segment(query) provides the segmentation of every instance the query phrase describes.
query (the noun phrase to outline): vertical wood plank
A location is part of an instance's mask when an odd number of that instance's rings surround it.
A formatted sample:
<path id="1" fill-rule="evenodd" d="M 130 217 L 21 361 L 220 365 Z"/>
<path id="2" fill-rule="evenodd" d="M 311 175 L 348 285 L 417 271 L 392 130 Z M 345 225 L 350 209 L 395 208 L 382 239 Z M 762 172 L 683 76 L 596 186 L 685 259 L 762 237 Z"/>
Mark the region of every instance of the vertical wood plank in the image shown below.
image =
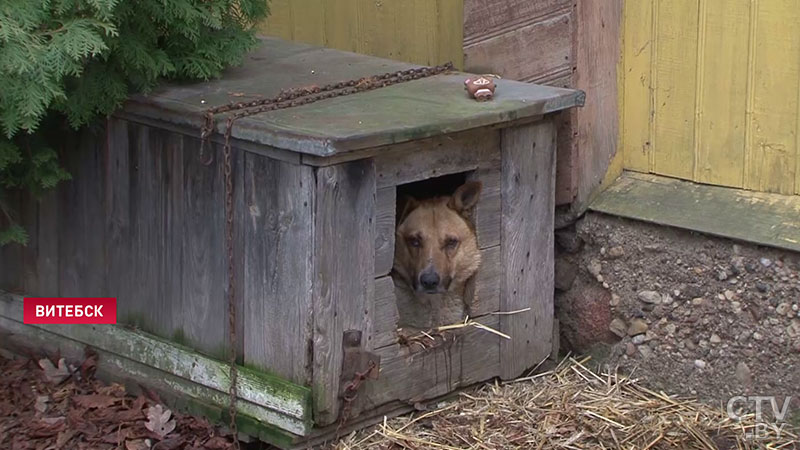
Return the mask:
<path id="1" fill-rule="evenodd" d="M 754 42 L 752 48 L 754 52 L 752 90 L 752 118 L 748 125 L 751 131 L 745 158 L 745 188 L 776 193 L 793 194 L 795 189 L 798 113 L 798 78 L 800 74 L 800 35 L 797 31 L 800 15 L 796 2 L 791 0 L 759 0 L 754 2 Z"/>
<path id="2" fill-rule="evenodd" d="M 400 55 L 400 38 L 397 24 L 398 14 L 405 10 L 414 11 L 414 8 L 403 7 L 396 2 L 384 2 L 372 0 L 358 0 L 358 25 L 360 32 L 360 40 L 358 48 L 359 53 L 392 59 L 409 60 L 409 55 Z M 413 28 L 417 25 L 408 23 L 408 28 Z M 408 50 L 414 46 L 408 46 Z"/>
<path id="3" fill-rule="evenodd" d="M 23 280 L 25 293 L 30 295 L 45 296 L 58 296 L 58 242 L 59 228 L 58 205 L 58 191 L 61 187 L 45 192 L 38 200 L 31 195 L 26 195 L 27 201 L 22 205 L 25 216 L 25 227 L 29 234 L 29 241 L 24 250 L 25 254 L 24 268 L 25 272 Z"/>
<path id="4" fill-rule="evenodd" d="M 0 287 L 8 290 L 12 292 L 20 292 L 23 288 L 23 269 L 24 265 L 23 254 L 23 245 L 15 243 L 11 243 L 0 247 Z M 18 223 L 23 219 L 20 213 L 22 209 L 21 195 L 17 192 L 12 192 L 5 200 L 13 213 L 14 218 Z M 5 219 L 0 224 L 6 225 Z"/>
<path id="5" fill-rule="evenodd" d="M 184 218 L 182 244 L 183 261 L 182 274 L 182 304 L 184 309 L 182 327 L 175 330 L 195 347 L 213 356 L 220 357 L 224 355 L 227 339 L 227 309 L 225 292 L 227 285 L 226 254 L 224 236 L 224 188 L 222 168 L 223 157 L 221 145 L 207 143 L 205 150 L 213 155 L 212 164 L 205 166 L 200 155 L 200 139 L 184 137 Z"/>
<path id="6" fill-rule="evenodd" d="M 435 29 L 437 32 L 435 54 L 428 64 L 440 64 L 451 60 L 457 69 L 463 69 L 464 65 L 463 58 L 464 52 L 462 51 L 464 38 L 464 0 L 437 0 L 436 5 L 436 14 Z"/>
<path id="7" fill-rule="evenodd" d="M 315 45 L 324 45 L 326 41 L 325 36 L 326 27 L 325 8 L 324 6 L 325 0 L 293 0 L 290 2 L 293 32 L 292 33 L 294 40 Z"/>
<path id="8" fill-rule="evenodd" d="M 368 159 L 318 169 L 316 175 L 314 250 L 315 260 L 314 302 L 313 383 L 315 406 L 315 422 L 320 425 L 332 424 L 338 415 L 339 376 L 342 362 L 342 342 L 343 332 L 349 330 L 363 330 L 365 341 L 369 331 L 374 285 L 374 248 L 376 191 L 375 168 L 372 160 Z"/>
<path id="9" fill-rule="evenodd" d="M 555 175 L 555 132 L 553 122 L 548 120 L 525 126 L 502 130 L 503 185 L 502 194 L 502 260 L 504 264 L 504 281 L 502 285 L 500 311 L 514 311 L 531 307 L 529 311 L 500 317 L 500 329 L 512 338 L 500 340 L 501 378 L 508 379 L 518 376 L 550 354 L 551 347 L 553 315 L 554 201 Z"/>
<path id="10" fill-rule="evenodd" d="M 244 343 L 245 362 L 300 384 L 309 385 L 311 381 L 310 353 L 311 345 L 313 258 L 313 195 L 316 188 L 312 167 L 294 165 L 248 153 L 245 158 L 244 186 L 245 210 L 240 220 L 244 223 L 244 293 L 245 301 L 242 318 L 246 332 Z"/>
<path id="11" fill-rule="evenodd" d="M 182 304 L 183 294 L 183 239 L 185 211 L 184 206 L 184 141 L 183 136 L 176 133 L 169 133 L 163 138 L 161 152 L 163 172 L 163 227 L 161 233 L 163 240 L 161 264 L 160 271 L 163 277 L 158 294 L 164 304 L 163 311 L 169 311 L 169 314 L 163 314 L 168 318 L 164 322 L 163 332 L 170 337 L 180 334 L 179 330 L 183 327 L 183 317 L 191 306 Z"/>
<path id="12" fill-rule="evenodd" d="M 60 214 L 62 219 L 60 223 L 59 250 L 59 295 L 64 296 L 104 296 L 106 289 L 105 270 L 105 258 L 103 194 L 104 141 L 102 131 L 88 130 L 75 137 L 64 166 L 71 172 L 72 179 L 61 184 Z"/>
<path id="13" fill-rule="evenodd" d="M 257 30 L 262 33 L 272 36 L 278 37 L 287 40 L 293 40 L 293 28 L 292 10 L 291 6 L 292 0 L 270 0 L 269 7 L 270 13 L 266 20 L 257 26 Z"/>
<path id="14" fill-rule="evenodd" d="M 353 51 L 359 48 L 360 32 L 361 24 L 359 18 L 358 2 L 352 0 L 324 0 L 325 16 L 325 38 L 327 47 L 349 51 Z"/>
<path id="15" fill-rule="evenodd" d="M 743 180 L 743 166 L 745 142 L 745 114 L 747 95 L 747 72 L 743 57 L 749 51 L 749 26 L 750 0 L 733 0 L 726 3 L 724 8 L 717 7 L 715 3 L 703 0 L 704 34 L 702 56 L 699 60 L 701 79 L 698 133 L 696 181 L 724 186 L 741 187 Z"/>
<path id="16" fill-rule="evenodd" d="M 625 168 L 642 172 L 648 172 L 650 168 L 651 137 L 650 132 L 653 115 L 651 68 L 655 37 L 652 32 L 652 22 L 653 0 L 624 1 L 624 82 L 623 122 L 622 126 L 624 161 Z"/>
<path id="17" fill-rule="evenodd" d="M 655 22 L 655 28 L 657 35 L 655 60 L 655 142 L 652 155 L 652 168 L 656 173 L 686 179 L 692 179 L 694 172 L 694 140 L 696 99 L 698 11 L 698 0 L 686 2 L 676 2 L 672 1 L 658 2 Z"/>
<path id="18" fill-rule="evenodd" d="M 107 261 L 106 276 L 108 284 L 108 295 L 117 297 L 117 308 L 118 322 L 127 323 L 134 307 L 134 286 L 131 274 L 134 269 L 134 264 L 130 244 L 131 231 L 130 214 L 130 139 L 129 122 L 111 117 L 107 122 L 108 158 L 106 168 L 106 213 Z"/>
<path id="19" fill-rule="evenodd" d="M 375 259 L 375 276 L 377 277 L 388 274 L 391 270 L 393 266 L 396 222 L 395 220 L 396 208 L 396 186 L 389 186 L 377 190 L 376 205 Z"/>

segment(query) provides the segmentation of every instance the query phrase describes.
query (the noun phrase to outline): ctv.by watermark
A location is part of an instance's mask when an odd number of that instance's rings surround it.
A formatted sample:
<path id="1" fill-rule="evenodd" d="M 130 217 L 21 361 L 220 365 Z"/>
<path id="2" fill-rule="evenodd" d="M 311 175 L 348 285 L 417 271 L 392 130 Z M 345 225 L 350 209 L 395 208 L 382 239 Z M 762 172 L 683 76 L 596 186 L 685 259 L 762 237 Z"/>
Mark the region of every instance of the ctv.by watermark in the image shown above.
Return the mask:
<path id="1" fill-rule="evenodd" d="M 773 436 L 779 438 L 787 425 L 786 419 L 789 414 L 792 397 L 784 397 L 781 405 L 775 396 L 736 396 L 729 399 L 727 403 L 727 414 L 732 419 L 738 421 L 752 416 L 755 422 L 753 428 L 748 428 L 744 435 L 746 439 L 755 440 L 764 439 Z M 754 413 L 744 413 L 745 410 L 754 410 Z M 771 412 L 770 416 L 766 416 L 766 412 Z"/>

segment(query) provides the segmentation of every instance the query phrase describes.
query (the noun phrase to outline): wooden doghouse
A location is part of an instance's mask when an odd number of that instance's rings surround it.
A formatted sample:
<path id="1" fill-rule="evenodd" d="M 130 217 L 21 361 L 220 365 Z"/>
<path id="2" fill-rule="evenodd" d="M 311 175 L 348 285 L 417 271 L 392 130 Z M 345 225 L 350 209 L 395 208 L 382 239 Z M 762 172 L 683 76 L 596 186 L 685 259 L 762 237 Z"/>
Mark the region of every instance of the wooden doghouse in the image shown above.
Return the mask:
<path id="1" fill-rule="evenodd" d="M 446 74 L 240 119 L 232 129 L 234 182 L 236 290 L 239 303 L 240 419 L 251 421 L 241 429 L 285 447 L 327 436 L 338 425 L 345 386 L 372 361 L 378 366 L 350 404 L 348 426 L 356 427 L 492 377 L 515 378 L 551 353 L 553 318 L 553 242 L 555 130 L 552 113 L 583 104 L 582 92 L 497 79 L 495 100 L 479 103 L 467 97 L 464 87 L 465 74 Z M 107 123 L 106 137 L 82 144 L 69 165 L 76 177 L 60 194 L 73 202 L 50 211 L 43 205 L 33 217 L 39 224 L 38 246 L 56 245 L 58 276 L 49 284 L 36 258 L 21 258 L 21 264 L 34 264 L 40 279 L 22 281 L 26 295 L 104 295 L 118 298 L 119 322 L 139 327 L 24 327 L 19 297 L 7 295 L 0 303 L 0 325 L 28 341 L 66 347 L 86 343 L 96 347 L 119 375 L 157 385 L 217 411 L 225 405 L 228 379 L 225 364 L 227 325 L 222 138 L 225 120 L 221 118 L 201 155 L 200 131 L 205 109 L 232 101 L 276 96 L 282 88 L 323 84 L 409 68 L 408 64 L 266 38 L 241 68 L 229 70 L 223 79 L 202 84 L 167 87 L 133 99 Z M 509 337 L 469 326 L 417 346 L 397 338 L 398 307 L 390 274 L 393 263 L 397 192 L 416 182 L 450 176 L 483 181 L 483 191 L 473 217 L 483 262 L 473 285 L 473 319 Z M 60 217 L 61 228 L 49 225 L 47 215 Z"/>

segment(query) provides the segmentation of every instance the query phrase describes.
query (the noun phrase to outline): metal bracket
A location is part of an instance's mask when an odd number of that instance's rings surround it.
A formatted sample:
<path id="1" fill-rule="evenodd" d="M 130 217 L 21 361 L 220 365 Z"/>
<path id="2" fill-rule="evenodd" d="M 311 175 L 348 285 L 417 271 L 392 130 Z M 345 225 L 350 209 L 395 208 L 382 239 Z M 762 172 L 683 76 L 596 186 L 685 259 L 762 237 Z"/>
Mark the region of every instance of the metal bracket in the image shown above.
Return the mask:
<path id="1" fill-rule="evenodd" d="M 344 332 L 342 344 L 343 350 L 342 369 L 340 375 L 339 396 L 342 400 L 342 412 L 340 416 L 340 422 L 346 422 L 350 417 L 357 416 L 360 412 L 360 402 L 356 402 L 361 387 L 364 381 L 368 379 L 375 380 L 379 378 L 380 368 L 380 356 L 362 348 L 362 332 L 358 330 L 349 330 Z"/>

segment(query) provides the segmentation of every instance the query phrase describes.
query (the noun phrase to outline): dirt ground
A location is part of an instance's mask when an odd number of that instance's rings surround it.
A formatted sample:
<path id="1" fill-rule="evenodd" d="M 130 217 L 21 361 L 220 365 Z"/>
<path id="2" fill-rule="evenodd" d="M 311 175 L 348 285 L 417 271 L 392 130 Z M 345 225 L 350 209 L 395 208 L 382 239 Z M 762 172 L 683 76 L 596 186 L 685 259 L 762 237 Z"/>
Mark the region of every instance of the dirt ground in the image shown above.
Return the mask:
<path id="1" fill-rule="evenodd" d="M 791 397 L 790 422 L 800 422 L 800 276 L 800 255 L 793 253 L 656 225 L 589 213 L 575 226 L 575 235 L 563 230 L 557 237 L 560 264 L 557 281 L 572 288 L 556 295 L 565 346 L 592 354 L 595 360 L 641 379 L 645 386 L 673 394 L 697 396 L 701 401 L 723 407 L 734 396 L 775 396 L 780 409 L 785 397 Z M 592 340 L 606 343 L 590 345 Z"/>

